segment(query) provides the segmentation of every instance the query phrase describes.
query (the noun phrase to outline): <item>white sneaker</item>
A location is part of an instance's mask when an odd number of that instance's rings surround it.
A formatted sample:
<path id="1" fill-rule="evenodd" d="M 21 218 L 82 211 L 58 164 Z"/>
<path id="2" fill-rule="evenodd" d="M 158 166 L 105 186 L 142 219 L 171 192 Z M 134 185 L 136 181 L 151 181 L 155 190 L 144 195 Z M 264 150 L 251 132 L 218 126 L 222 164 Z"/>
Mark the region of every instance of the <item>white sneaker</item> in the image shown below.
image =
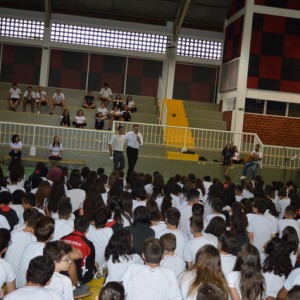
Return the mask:
<path id="1" fill-rule="evenodd" d="M 40 111 L 38 109 L 37 114 L 40 114 Z"/>
<path id="2" fill-rule="evenodd" d="M 239 178 L 242 180 L 246 179 L 246 175 L 245 177 L 244 175 Z"/>

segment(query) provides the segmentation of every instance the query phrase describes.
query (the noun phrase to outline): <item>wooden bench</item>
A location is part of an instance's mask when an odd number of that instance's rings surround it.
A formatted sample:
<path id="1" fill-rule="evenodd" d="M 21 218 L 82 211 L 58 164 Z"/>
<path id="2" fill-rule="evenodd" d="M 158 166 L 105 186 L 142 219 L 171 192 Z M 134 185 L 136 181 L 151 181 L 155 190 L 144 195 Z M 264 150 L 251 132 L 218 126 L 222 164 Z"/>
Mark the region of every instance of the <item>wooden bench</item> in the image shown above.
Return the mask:
<path id="1" fill-rule="evenodd" d="M 21 162 L 33 162 L 37 163 L 38 162 L 42 162 L 46 164 L 57 165 L 74 165 L 85 166 L 86 164 L 87 163 L 83 160 L 67 160 L 63 159 L 59 161 L 51 161 L 47 158 L 43 158 L 34 156 L 22 156 Z M 10 161 L 11 159 L 12 158 L 8 155 L 3 155 L 2 158 L 2 164 L 6 163 L 4 162 L 6 161 Z"/>

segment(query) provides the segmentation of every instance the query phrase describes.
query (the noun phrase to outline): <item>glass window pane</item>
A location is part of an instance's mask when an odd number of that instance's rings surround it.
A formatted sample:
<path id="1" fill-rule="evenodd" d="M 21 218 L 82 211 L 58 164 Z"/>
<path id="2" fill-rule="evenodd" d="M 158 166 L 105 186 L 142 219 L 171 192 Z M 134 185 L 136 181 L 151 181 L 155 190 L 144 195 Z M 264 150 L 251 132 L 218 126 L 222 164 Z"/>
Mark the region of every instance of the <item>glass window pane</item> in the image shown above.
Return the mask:
<path id="1" fill-rule="evenodd" d="M 264 114 L 263 113 L 264 109 L 264 100 L 254 99 L 247 98 L 246 101 L 245 108 L 245 112 L 252 113 Z"/>
<path id="2" fill-rule="evenodd" d="M 273 101 L 267 101 L 267 107 L 266 114 L 273 115 L 285 116 L 286 108 L 286 103 Z"/>
<path id="3" fill-rule="evenodd" d="M 300 104 L 290 103 L 289 105 L 289 109 L 288 116 L 291 117 L 300 117 Z"/>

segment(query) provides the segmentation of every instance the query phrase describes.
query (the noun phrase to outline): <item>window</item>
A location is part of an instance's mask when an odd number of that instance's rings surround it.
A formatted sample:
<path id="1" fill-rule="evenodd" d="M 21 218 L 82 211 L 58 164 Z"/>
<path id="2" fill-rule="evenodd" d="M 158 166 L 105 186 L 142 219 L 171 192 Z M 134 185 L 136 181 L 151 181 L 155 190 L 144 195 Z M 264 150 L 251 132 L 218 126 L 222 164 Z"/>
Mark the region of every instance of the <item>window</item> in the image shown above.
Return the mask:
<path id="1" fill-rule="evenodd" d="M 264 100 L 254 99 L 247 98 L 246 100 L 245 107 L 245 112 L 252 113 L 263 114 L 264 110 Z"/>
<path id="2" fill-rule="evenodd" d="M 267 101 L 267 107 L 266 114 L 272 115 L 285 116 L 286 112 L 286 103 L 282 102 L 271 101 Z"/>

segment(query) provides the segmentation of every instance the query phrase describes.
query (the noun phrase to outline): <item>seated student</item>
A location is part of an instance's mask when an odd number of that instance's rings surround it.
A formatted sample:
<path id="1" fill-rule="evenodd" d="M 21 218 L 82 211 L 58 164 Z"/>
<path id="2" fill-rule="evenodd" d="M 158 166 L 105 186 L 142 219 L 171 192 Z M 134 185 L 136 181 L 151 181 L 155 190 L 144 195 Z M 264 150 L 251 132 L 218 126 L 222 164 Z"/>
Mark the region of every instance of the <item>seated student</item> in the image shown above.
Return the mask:
<path id="1" fill-rule="evenodd" d="M 107 115 L 103 115 L 103 113 L 102 112 L 98 112 L 96 115 L 95 120 L 95 129 L 101 130 L 104 129 L 104 123 L 105 125 L 104 121 L 108 119 L 108 116 Z"/>
<path id="2" fill-rule="evenodd" d="M 219 250 L 221 261 L 221 265 L 223 273 L 225 276 L 230 272 L 232 272 L 235 265 L 236 260 L 236 256 L 233 255 L 234 252 L 238 244 L 238 242 L 234 234 L 229 231 L 224 232 L 219 238 L 218 250 Z"/>
<path id="3" fill-rule="evenodd" d="M 17 288 L 24 286 L 26 282 L 26 271 L 28 267 L 30 260 L 35 257 L 43 254 L 43 249 L 48 241 L 52 240 L 55 225 L 54 220 L 50 217 L 44 216 L 37 220 L 34 229 L 34 234 L 37 240 L 32 242 L 27 245 L 22 254 L 17 273 L 16 284 Z"/>
<path id="4" fill-rule="evenodd" d="M 163 235 L 167 233 L 171 233 L 175 235 L 176 239 L 176 248 L 175 253 L 182 258 L 184 257 L 184 248 L 188 240 L 188 239 L 185 233 L 178 229 L 178 225 L 180 220 L 181 215 L 180 211 L 177 208 L 173 207 L 169 209 L 168 209 L 166 213 L 166 218 L 165 220 L 167 225 L 167 229 L 163 231 L 156 235 L 157 238 L 159 238 Z"/>
<path id="5" fill-rule="evenodd" d="M 91 90 L 89 90 L 87 95 L 84 98 L 82 106 L 85 108 L 90 109 L 95 109 L 96 106 L 95 101 L 95 97 L 93 95 Z"/>
<path id="6" fill-rule="evenodd" d="M 160 237 L 160 242 L 162 243 L 164 251 L 164 254 L 160 264 L 161 267 L 169 268 L 173 269 L 176 275 L 176 278 L 182 272 L 186 269 L 186 264 L 184 260 L 179 256 L 175 254 L 176 244 L 176 237 L 175 235 L 171 233 L 167 233 Z"/>
<path id="7" fill-rule="evenodd" d="M 26 274 L 26 285 L 21 287 L 15 291 L 9 294 L 5 298 L 5 300 L 31 300 L 35 299 L 50 300 L 62 300 L 63 298 L 55 291 L 44 288 L 49 283 L 54 272 L 55 266 L 52 260 L 45 256 L 40 255 L 32 259 L 29 264 Z"/>
<path id="8" fill-rule="evenodd" d="M 240 201 L 244 198 L 243 193 L 243 189 L 242 185 L 236 185 L 235 188 L 235 198 L 236 202 L 242 202 Z"/>
<path id="9" fill-rule="evenodd" d="M 68 244 L 81 252 L 82 256 L 80 259 L 75 260 L 76 267 L 77 271 L 78 280 L 82 283 L 86 283 L 92 280 L 96 270 L 95 261 L 95 249 L 93 243 L 86 238 L 86 234 L 88 230 L 90 224 L 88 219 L 84 216 L 77 216 L 74 221 L 74 231 L 68 235 L 63 237 L 62 240 Z"/>
<path id="10" fill-rule="evenodd" d="M 5 256 L 5 260 L 12 266 L 13 270 L 17 273 L 18 267 L 24 250 L 27 245 L 31 243 L 36 241 L 36 238 L 34 234 L 34 228 L 36 223 L 43 215 L 37 210 L 33 208 L 29 208 L 24 211 L 23 216 L 25 223 L 21 228 L 16 229 L 11 232 L 11 242 L 8 248 Z"/>
<path id="11" fill-rule="evenodd" d="M 10 226 L 10 230 L 13 230 L 14 226 L 18 224 L 19 220 L 19 219 L 16 212 L 11 208 L 9 206 L 12 202 L 12 195 L 8 192 L 5 191 L 0 193 L 0 215 L 4 216 L 7 220 Z"/>
<path id="12" fill-rule="evenodd" d="M 72 207 L 72 212 L 76 215 L 78 215 L 74 212 L 77 212 L 84 201 L 86 197 L 86 193 L 82 188 L 81 190 L 82 183 L 80 174 L 79 173 L 77 174 L 71 174 L 69 179 L 68 182 L 69 189 L 66 194 L 66 196 L 70 198 Z"/>
<path id="13" fill-rule="evenodd" d="M 61 296 L 63 300 L 69 300 L 73 299 L 73 289 L 71 279 L 67 276 L 60 273 L 63 272 L 67 272 L 69 269 L 72 262 L 70 255 L 72 248 L 71 246 L 62 241 L 53 241 L 55 242 L 50 242 L 44 247 L 43 252 L 44 256 L 48 258 L 54 262 L 55 267 L 53 275 L 50 282 L 45 288 L 56 291 Z M 90 295 L 91 293 L 86 294 Z"/>
<path id="14" fill-rule="evenodd" d="M 184 258 L 187 263 L 189 269 L 190 267 L 191 269 L 193 262 L 194 264 L 195 260 L 198 249 L 205 245 L 211 245 L 217 247 L 217 243 L 214 243 L 214 240 L 209 238 L 207 235 L 203 235 L 202 230 L 203 232 L 203 221 L 201 218 L 193 216 L 190 220 L 190 228 L 192 235 L 193 233 L 194 238 L 188 241 L 185 246 L 184 251 Z"/>
<path id="15" fill-rule="evenodd" d="M 101 102 L 100 105 L 97 110 L 97 113 L 101 112 L 103 116 L 107 116 L 108 118 L 108 110 L 105 105 L 105 102 Z"/>
<path id="16" fill-rule="evenodd" d="M 222 289 L 215 284 L 214 283 L 206 282 L 202 284 L 201 284 L 197 292 L 196 300 L 226 300 L 227 298 L 227 296 Z"/>
<path id="17" fill-rule="evenodd" d="M 84 115 L 82 110 L 80 110 L 82 109 L 78 110 L 73 122 L 72 123 L 73 127 L 80 128 L 86 128 L 87 125 L 85 116 Z"/>
<path id="18" fill-rule="evenodd" d="M 288 226 L 294 227 L 298 235 L 299 240 L 300 238 L 300 223 L 294 219 L 297 215 L 296 208 L 295 206 L 290 205 L 286 207 L 284 215 L 284 219 L 280 220 L 277 221 L 277 225 L 279 237 L 280 237 L 281 239 L 283 230 Z"/>
<path id="19" fill-rule="evenodd" d="M 24 209 L 25 210 L 30 208 L 34 208 L 34 209 L 38 210 L 38 212 L 44 215 L 46 215 L 45 214 L 44 210 L 37 207 L 36 204 L 36 198 L 34 194 L 31 193 L 27 193 L 23 196 L 22 201 L 22 205 Z M 22 216 L 19 221 L 19 224 L 23 225 L 25 221 L 24 222 L 23 216 Z"/>
<path id="20" fill-rule="evenodd" d="M 13 83 L 12 86 L 12 88 L 10 88 L 8 96 L 10 107 L 10 108 L 12 111 L 16 111 L 16 108 L 20 102 L 22 95 L 20 94 L 22 94 L 21 90 L 17 87 L 17 83 Z"/>
<path id="21" fill-rule="evenodd" d="M 124 230 L 119 230 L 113 234 L 108 243 L 105 250 L 105 258 L 107 262 L 108 275 L 106 281 L 106 282 L 115 281 L 120 281 L 122 276 L 127 269 L 131 264 L 143 264 L 142 258 L 137 254 L 133 254 L 132 235 L 128 231 Z"/>
<path id="22" fill-rule="evenodd" d="M 94 219 L 92 224 L 90 224 L 89 229 L 86 235 L 87 238 L 94 244 L 95 250 L 95 260 L 98 264 L 100 269 L 102 266 L 105 262 L 104 252 L 109 240 L 113 234 L 113 232 L 112 228 L 106 227 L 105 226 L 108 220 L 108 217 L 106 213 L 102 212 L 95 214 Z"/>
<path id="23" fill-rule="evenodd" d="M 170 300 L 168 299 L 176 300 L 182 299 L 176 276 L 173 270 L 166 268 L 160 267 L 160 262 L 163 255 L 163 248 L 159 240 L 155 238 L 147 238 L 144 243 L 143 252 L 143 257 L 146 265 L 131 264 L 123 275 L 121 280 L 123 282 L 127 299 L 136 300 L 147 298 L 147 300 Z"/>
<path id="24" fill-rule="evenodd" d="M 109 131 L 111 128 L 114 120 L 115 121 L 119 121 L 122 116 L 122 111 L 117 107 L 119 106 L 115 106 L 114 105 L 113 110 L 110 111 L 110 118 Z"/>
<path id="25" fill-rule="evenodd" d="M 226 220 L 224 213 L 223 215 L 222 213 L 224 205 L 223 201 L 220 199 L 216 198 L 212 200 L 211 204 L 212 214 L 209 214 L 203 217 L 204 221 L 204 228 L 206 228 L 212 219 L 216 217 L 220 217 L 224 219 L 225 222 Z"/>
<path id="26" fill-rule="evenodd" d="M 126 122 L 130 122 L 131 120 L 131 112 L 129 110 L 127 105 L 126 104 L 122 113 L 122 120 Z"/>
<path id="27" fill-rule="evenodd" d="M 27 90 L 26 92 L 25 90 L 23 101 L 23 112 L 27 111 L 26 110 L 26 106 L 28 102 L 29 103 L 31 104 L 31 112 L 34 112 L 35 102 L 36 102 L 35 98 L 36 96 L 34 91 L 33 91 L 31 86 L 29 86 Z"/>
<path id="28" fill-rule="evenodd" d="M 113 101 L 113 106 L 117 106 L 121 111 L 123 108 L 123 103 L 120 93 L 118 93 L 117 95 L 116 93 L 115 99 Z"/>
<path id="29" fill-rule="evenodd" d="M 99 93 L 98 99 L 101 101 L 104 101 L 109 110 L 110 109 L 112 108 L 112 92 L 110 88 L 108 83 L 104 83 L 102 88 L 101 89 Z"/>
<path id="30" fill-rule="evenodd" d="M 38 86 L 38 90 L 35 95 L 36 95 L 37 112 L 37 114 L 40 114 L 41 110 L 41 105 L 47 105 L 48 103 L 48 98 L 46 93 L 41 86 Z"/>
<path id="31" fill-rule="evenodd" d="M 53 113 L 53 110 L 54 106 L 61 106 L 61 113 L 62 111 L 62 114 L 65 109 L 65 97 L 63 93 L 62 94 L 60 89 L 56 89 L 56 91 L 53 95 L 52 99 L 50 103 L 50 115 L 54 114 Z"/>
<path id="32" fill-rule="evenodd" d="M 53 160 L 58 161 L 62 159 L 62 157 L 63 147 L 59 140 L 59 138 L 60 137 L 56 136 L 53 138 L 53 142 L 50 145 L 48 149 L 49 149 L 49 160 Z"/>
<path id="33" fill-rule="evenodd" d="M 74 222 L 72 218 L 71 219 L 72 211 L 72 206 L 70 202 L 70 198 L 66 197 L 62 197 L 59 199 L 58 210 L 58 218 L 54 218 L 55 224 L 55 228 L 54 232 L 53 241 L 59 240 L 61 238 L 73 232 L 74 228 Z"/>
<path id="34" fill-rule="evenodd" d="M 125 300 L 125 291 L 123 285 L 120 283 L 115 281 L 111 281 L 101 288 L 99 296 L 96 296 L 95 300 Z"/>
<path id="35" fill-rule="evenodd" d="M 128 95 L 127 99 L 125 103 L 126 106 L 128 106 L 128 110 L 133 113 L 134 112 L 138 111 L 137 110 L 137 107 L 136 109 L 135 104 L 133 100 L 131 95 Z"/>
<path id="36" fill-rule="evenodd" d="M 11 265 L 1 257 L 5 254 L 5 253 L 9 245 L 11 237 L 10 233 L 7 229 L 1 228 L 0 227 L 0 295 L 3 291 L 1 289 L 5 283 L 6 285 L 6 289 L 7 293 L 9 293 L 15 290 L 15 282 L 16 274 Z"/>
<path id="37" fill-rule="evenodd" d="M 70 127 L 71 123 L 71 118 L 68 110 L 66 109 L 65 109 L 62 114 L 61 116 L 61 120 L 60 125 L 66 127 Z"/>
<path id="38" fill-rule="evenodd" d="M 22 152 L 22 143 L 18 134 L 15 134 L 14 136 L 13 134 L 10 145 L 10 150 L 9 155 L 11 156 L 12 160 L 21 160 Z"/>

